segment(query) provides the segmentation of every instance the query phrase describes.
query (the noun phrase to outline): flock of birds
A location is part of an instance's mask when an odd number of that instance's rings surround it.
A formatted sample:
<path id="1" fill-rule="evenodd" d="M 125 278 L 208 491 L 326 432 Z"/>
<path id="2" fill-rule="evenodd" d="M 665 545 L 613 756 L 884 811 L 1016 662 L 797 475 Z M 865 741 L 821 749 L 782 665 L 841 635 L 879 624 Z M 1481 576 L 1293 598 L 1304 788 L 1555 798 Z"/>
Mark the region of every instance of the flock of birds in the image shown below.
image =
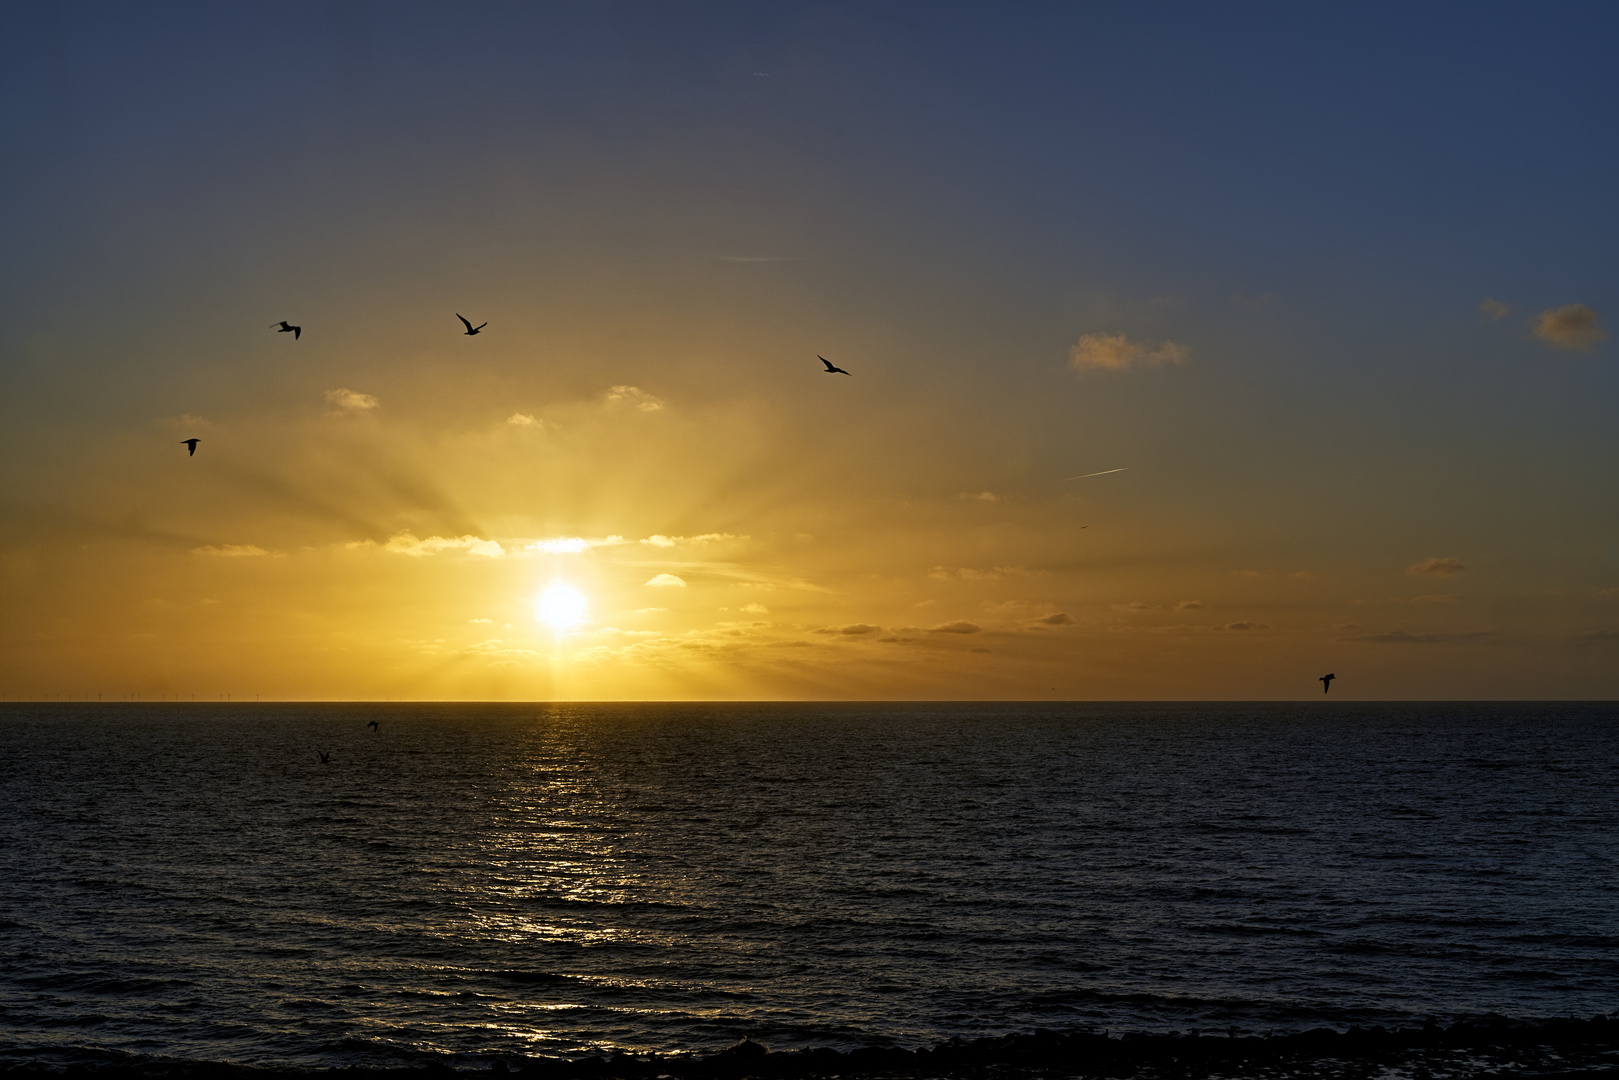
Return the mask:
<path id="1" fill-rule="evenodd" d="M 302 326 L 292 324 L 286 320 L 281 320 L 268 328 L 279 333 L 292 333 L 296 342 L 301 338 Z M 485 321 L 474 328 L 469 319 L 457 312 L 456 316 L 465 327 L 464 336 L 473 336 L 479 334 L 489 323 Z M 838 373 L 850 375 L 846 370 L 836 366 L 824 358 L 818 355 L 825 368 L 824 373 Z M 188 446 L 188 456 L 194 456 L 201 439 L 197 438 L 182 439 L 180 444 Z"/>

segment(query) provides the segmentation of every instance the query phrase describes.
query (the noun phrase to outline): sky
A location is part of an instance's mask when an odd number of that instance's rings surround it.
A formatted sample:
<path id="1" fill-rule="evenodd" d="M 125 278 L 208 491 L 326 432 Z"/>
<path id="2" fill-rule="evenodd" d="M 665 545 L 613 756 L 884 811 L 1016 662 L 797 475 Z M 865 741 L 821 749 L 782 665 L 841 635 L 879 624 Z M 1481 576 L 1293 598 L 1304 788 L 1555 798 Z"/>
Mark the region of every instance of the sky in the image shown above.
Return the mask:
<path id="1" fill-rule="evenodd" d="M 1619 458 L 1615 326 L 1619 319 L 1619 7 L 1603 3 L 1449 4 L 465 2 L 15 3 L 0 15 L 0 697 L 106 699 L 1318 699 L 1329 671 L 1334 699 L 1619 698 Z"/>

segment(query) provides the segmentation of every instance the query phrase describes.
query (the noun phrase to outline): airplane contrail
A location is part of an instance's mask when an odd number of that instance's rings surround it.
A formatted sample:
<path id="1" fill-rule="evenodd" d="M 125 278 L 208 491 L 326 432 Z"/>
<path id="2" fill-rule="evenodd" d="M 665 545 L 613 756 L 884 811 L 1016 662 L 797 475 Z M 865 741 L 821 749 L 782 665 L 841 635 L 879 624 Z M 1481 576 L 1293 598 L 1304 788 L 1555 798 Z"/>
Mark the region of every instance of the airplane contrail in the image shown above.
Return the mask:
<path id="1" fill-rule="evenodd" d="M 1127 471 L 1128 466 L 1124 468 L 1105 470 L 1079 476 L 1064 478 L 1060 482 L 1065 482 L 1069 480 L 1073 480 L 1109 474 L 1123 471 Z"/>

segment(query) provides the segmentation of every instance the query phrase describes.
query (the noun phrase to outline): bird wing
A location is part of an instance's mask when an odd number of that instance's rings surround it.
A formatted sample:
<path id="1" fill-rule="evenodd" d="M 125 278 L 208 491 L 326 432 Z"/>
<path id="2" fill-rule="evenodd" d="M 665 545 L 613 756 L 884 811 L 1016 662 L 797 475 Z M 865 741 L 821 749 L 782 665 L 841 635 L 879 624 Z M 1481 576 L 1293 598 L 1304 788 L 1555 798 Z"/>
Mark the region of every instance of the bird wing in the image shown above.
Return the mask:
<path id="1" fill-rule="evenodd" d="M 457 313 L 457 317 L 466 327 L 469 333 L 473 328 L 469 320 Z"/>
<path id="2" fill-rule="evenodd" d="M 825 358 L 818 355 L 818 359 L 821 359 L 828 372 L 830 372 L 838 370 L 833 364 L 825 359 Z"/>
<path id="3" fill-rule="evenodd" d="M 487 321 L 479 325 L 475 330 L 480 330 L 484 327 L 488 325 Z"/>
<path id="4" fill-rule="evenodd" d="M 301 337 L 301 326 L 293 326 L 292 328 L 295 337 L 295 341 Z"/>

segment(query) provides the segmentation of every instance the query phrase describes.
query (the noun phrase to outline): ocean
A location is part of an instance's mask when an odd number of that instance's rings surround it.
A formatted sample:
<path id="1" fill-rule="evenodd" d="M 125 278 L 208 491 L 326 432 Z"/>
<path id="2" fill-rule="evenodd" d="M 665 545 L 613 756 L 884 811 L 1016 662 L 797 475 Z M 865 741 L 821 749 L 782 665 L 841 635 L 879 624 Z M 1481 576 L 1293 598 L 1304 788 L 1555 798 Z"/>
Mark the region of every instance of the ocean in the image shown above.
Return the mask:
<path id="1" fill-rule="evenodd" d="M 486 1063 L 494 1057 L 635 1051 L 710 1052 L 747 1035 L 774 1048 L 917 1046 L 1031 1030 L 1274 1032 L 1502 1014 L 1530 1019 L 1619 1009 L 1619 728 L 1612 704 L 1345 702 L 1251 704 L 9 704 L 0 709 L 0 1063 L 189 1060 L 303 1067 Z"/>

